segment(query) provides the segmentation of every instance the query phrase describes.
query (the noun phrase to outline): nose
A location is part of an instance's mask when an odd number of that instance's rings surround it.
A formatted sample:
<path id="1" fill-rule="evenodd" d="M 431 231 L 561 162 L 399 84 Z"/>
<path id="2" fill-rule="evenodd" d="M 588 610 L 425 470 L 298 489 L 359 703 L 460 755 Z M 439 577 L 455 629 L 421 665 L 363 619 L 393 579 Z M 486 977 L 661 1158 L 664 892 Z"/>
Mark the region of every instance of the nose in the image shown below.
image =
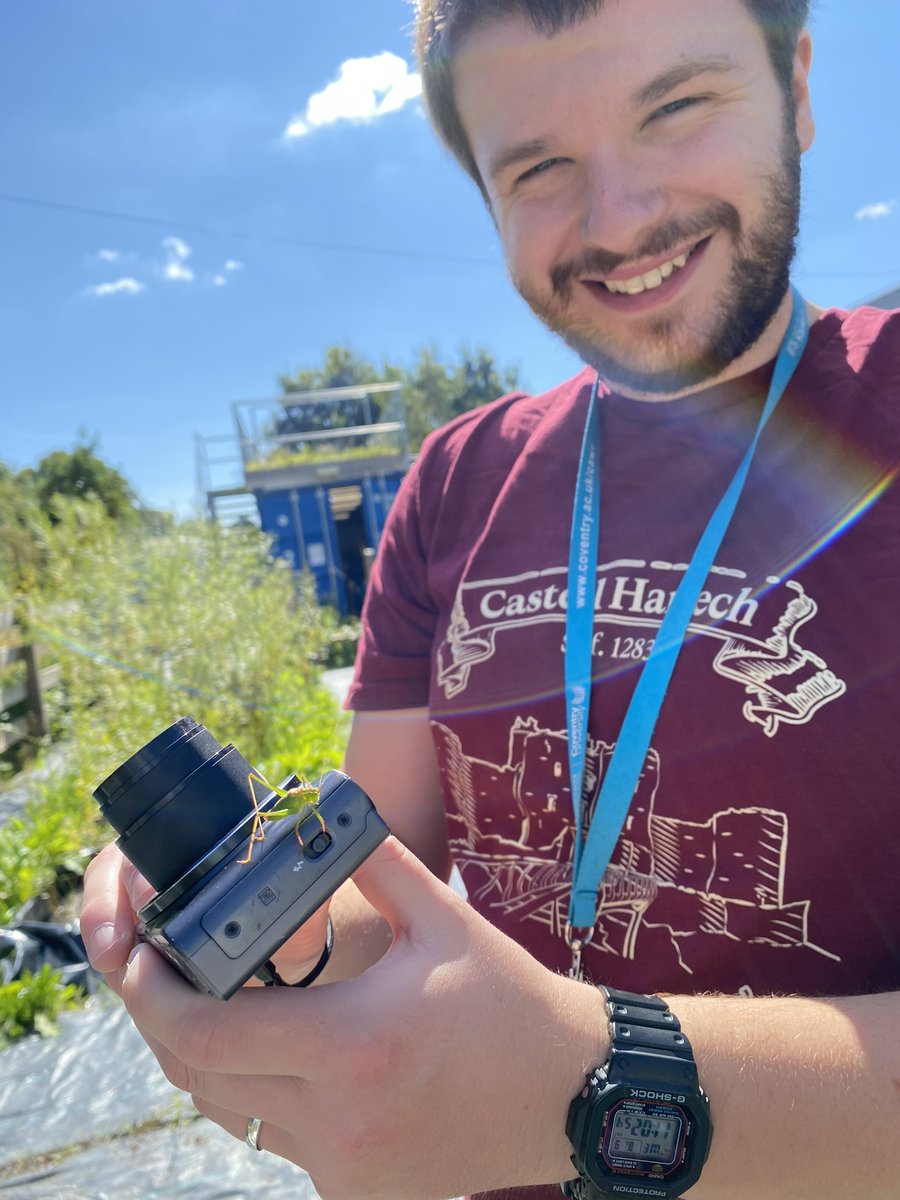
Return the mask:
<path id="1" fill-rule="evenodd" d="M 618 155 L 595 159 L 587 172 L 582 223 L 582 235 L 585 245 L 615 254 L 633 256 L 651 230 L 664 219 L 668 206 L 667 194 L 658 177 L 625 156 Z"/>

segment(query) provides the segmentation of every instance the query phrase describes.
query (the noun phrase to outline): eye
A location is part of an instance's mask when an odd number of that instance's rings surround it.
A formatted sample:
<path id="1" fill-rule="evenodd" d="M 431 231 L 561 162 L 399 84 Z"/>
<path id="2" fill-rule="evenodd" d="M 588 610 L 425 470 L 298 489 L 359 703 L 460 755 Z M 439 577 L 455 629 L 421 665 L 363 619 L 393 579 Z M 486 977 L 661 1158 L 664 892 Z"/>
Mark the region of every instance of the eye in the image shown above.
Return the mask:
<path id="1" fill-rule="evenodd" d="M 522 173 L 515 181 L 517 185 L 537 176 L 544 173 L 552 167 L 564 161 L 561 157 L 557 157 L 544 160 Z"/>
<path id="2" fill-rule="evenodd" d="M 707 97 L 703 96 L 691 96 L 671 101 L 656 109 L 651 116 L 650 120 L 671 115 L 697 105 L 705 101 Z"/>

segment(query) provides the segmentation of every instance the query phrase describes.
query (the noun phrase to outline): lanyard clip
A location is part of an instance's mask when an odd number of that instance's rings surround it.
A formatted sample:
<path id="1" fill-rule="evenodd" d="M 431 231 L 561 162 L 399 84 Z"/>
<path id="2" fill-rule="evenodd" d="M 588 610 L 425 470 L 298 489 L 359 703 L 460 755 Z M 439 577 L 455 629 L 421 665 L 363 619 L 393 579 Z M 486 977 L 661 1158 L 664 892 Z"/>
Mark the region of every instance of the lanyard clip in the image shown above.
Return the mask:
<path id="1" fill-rule="evenodd" d="M 572 962 L 569 972 L 569 977 L 579 981 L 583 978 L 582 959 L 583 950 L 592 940 L 594 933 L 595 927 L 574 927 L 568 922 L 565 927 L 565 940 L 572 953 Z"/>

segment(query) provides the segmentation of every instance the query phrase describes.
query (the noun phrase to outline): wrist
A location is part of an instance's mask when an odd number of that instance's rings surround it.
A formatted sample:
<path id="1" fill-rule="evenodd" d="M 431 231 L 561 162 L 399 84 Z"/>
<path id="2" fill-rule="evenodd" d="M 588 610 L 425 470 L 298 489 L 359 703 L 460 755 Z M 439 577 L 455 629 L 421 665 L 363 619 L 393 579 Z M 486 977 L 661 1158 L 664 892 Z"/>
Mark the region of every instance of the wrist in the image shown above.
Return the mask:
<path id="1" fill-rule="evenodd" d="M 708 1156 L 712 1134 L 709 1100 L 699 1081 L 692 1046 L 677 1017 L 660 997 L 619 992 L 604 986 L 609 1032 L 609 1050 L 602 1064 L 591 1070 L 570 1105 L 566 1129 L 578 1178 L 564 1183 L 564 1194 L 572 1200 L 607 1200 L 620 1195 L 662 1200 L 675 1200 L 696 1183 Z"/>
<path id="2" fill-rule="evenodd" d="M 549 1166 L 543 1181 L 558 1183 L 573 1177 L 572 1146 L 566 1134 L 566 1121 L 572 1099 L 584 1086 L 586 1074 L 606 1059 L 609 1048 L 608 1026 L 605 997 L 601 991 L 588 983 L 559 977 L 560 995 L 556 1036 L 550 1040 L 550 1051 L 553 1056 L 552 1065 L 547 1064 L 542 1089 L 549 1102 L 541 1117 L 544 1135 L 550 1138 L 547 1148 Z"/>

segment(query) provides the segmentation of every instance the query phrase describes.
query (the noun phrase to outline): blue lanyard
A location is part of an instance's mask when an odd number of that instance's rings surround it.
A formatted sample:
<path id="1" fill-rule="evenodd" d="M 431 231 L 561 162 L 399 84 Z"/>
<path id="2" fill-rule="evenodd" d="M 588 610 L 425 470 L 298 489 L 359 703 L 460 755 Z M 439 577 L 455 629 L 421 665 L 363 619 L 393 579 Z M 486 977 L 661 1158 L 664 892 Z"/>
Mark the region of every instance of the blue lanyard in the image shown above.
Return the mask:
<path id="1" fill-rule="evenodd" d="M 599 427 L 598 378 L 592 392 L 577 476 L 570 546 L 565 658 L 569 767 L 576 830 L 569 928 L 592 932 L 598 903 L 598 889 L 620 836 L 674 667 L 702 589 L 733 516 L 764 427 L 784 393 L 806 347 L 809 329 L 805 302 L 794 288 L 791 321 L 779 352 L 768 397 L 753 438 L 729 486 L 712 515 L 668 609 L 633 693 L 612 757 L 605 772 L 587 839 L 582 838 L 582 804 L 591 685 L 595 594 L 600 512 Z"/>

